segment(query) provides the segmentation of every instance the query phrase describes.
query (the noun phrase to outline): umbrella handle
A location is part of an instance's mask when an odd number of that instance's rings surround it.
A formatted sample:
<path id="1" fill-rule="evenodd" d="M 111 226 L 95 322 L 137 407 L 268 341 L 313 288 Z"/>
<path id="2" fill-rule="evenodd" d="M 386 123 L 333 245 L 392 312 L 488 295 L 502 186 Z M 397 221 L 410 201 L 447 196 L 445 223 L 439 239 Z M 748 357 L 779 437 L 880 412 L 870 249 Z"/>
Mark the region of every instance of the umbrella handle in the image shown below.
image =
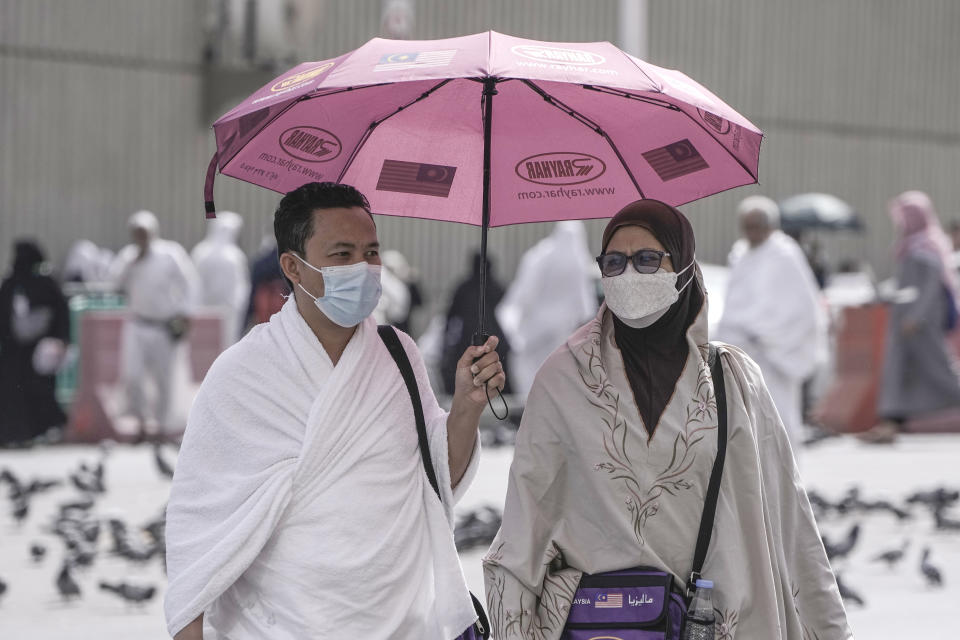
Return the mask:
<path id="1" fill-rule="evenodd" d="M 489 391 L 489 387 L 484 385 L 485 392 L 491 412 L 497 420 L 502 421 L 506 420 L 509 416 L 509 408 L 499 388 L 497 394 L 503 405 L 504 410 L 502 415 L 498 414 L 493 405 Z M 490 336 L 484 332 L 478 332 L 473 335 L 473 346 L 480 346 L 484 344 Z"/>
<path id="2" fill-rule="evenodd" d="M 211 219 L 216 218 L 216 208 L 213 197 L 213 190 L 215 177 L 219 160 L 219 153 L 215 152 L 208 166 L 207 172 L 204 184 L 204 194 L 206 218 Z"/>

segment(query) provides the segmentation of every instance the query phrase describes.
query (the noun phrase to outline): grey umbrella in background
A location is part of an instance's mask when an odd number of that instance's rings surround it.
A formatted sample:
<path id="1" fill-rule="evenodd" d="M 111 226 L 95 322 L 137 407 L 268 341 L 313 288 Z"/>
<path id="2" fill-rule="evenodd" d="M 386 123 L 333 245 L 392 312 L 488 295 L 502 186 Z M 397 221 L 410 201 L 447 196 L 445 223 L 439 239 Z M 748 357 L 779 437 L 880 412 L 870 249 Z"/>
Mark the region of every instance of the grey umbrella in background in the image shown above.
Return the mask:
<path id="1" fill-rule="evenodd" d="M 862 220 L 849 204 L 830 194 L 818 193 L 806 193 L 789 197 L 779 203 L 781 215 L 781 228 L 788 233 L 797 233 L 809 230 L 863 230 Z"/>

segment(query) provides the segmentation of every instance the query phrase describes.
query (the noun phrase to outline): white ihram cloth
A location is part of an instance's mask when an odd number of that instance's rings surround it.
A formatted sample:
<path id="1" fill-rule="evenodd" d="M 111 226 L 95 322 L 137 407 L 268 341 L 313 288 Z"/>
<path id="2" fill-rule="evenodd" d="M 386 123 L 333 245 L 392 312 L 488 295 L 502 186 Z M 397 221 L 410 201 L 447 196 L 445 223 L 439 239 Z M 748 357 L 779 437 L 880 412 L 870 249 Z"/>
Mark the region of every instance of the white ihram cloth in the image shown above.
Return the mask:
<path id="1" fill-rule="evenodd" d="M 218 358 L 203 383 L 191 413 L 174 478 L 167 514 L 167 555 L 169 582 L 165 605 L 168 630 L 172 636 L 202 613 L 219 639 L 398 638 L 446 640 L 457 636 L 476 619 L 454 544 L 452 508 L 476 474 L 479 444 L 474 450 L 469 468 L 454 492 L 450 487 L 445 413 L 432 395 L 423 363 L 410 337 L 399 334 L 418 378 L 433 462 L 443 497 L 443 507 L 424 475 L 411 402 L 398 368 L 377 333 L 376 323 L 369 317 L 358 328 L 335 367 L 291 300 L 269 322 L 258 326 Z"/>
<path id="2" fill-rule="evenodd" d="M 218 217 L 210 222 L 206 238 L 196 245 L 190 255 L 199 275 L 200 287 L 200 301 L 203 305 L 216 308 L 222 315 L 223 325 L 224 349 L 240 339 L 243 319 L 248 307 L 250 292 L 250 267 L 245 254 L 237 245 L 238 236 L 242 227 L 242 220 L 238 214 L 227 211 L 217 213 Z"/>
<path id="3" fill-rule="evenodd" d="M 122 378 L 126 396 L 127 412 L 136 416 L 142 424 L 155 417 L 160 431 L 179 432 L 183 428 L 191 376 L 188 360 L 188 340 L 174 341 L 163 323 L 177 316 L 189 315 L 197 302 L 199 282 L 195 268 L 182 246 L 175 242 L 153 237 L 147 250 L 140 258 L 140 249 L 134 244 L 127 245 L 119 252 L 111 265 L 109 279 L 114 288 L 124 293 L 131 316 L 124 326 L 122 341 Z M 155 409 L 150 412 L 145 383 L 151 379 L 156 390 Z"/>
<path id="4" fill-rule="evenodd" d="M 730 257 L 731 269 L 723 313 L 717 328 L 717 338 L 742 348 L 760 367 L 765 381 L 792 443 L 794 451 L 798 451 L 802 425 L 802 384 L 827 357 L 827 320 L 813 273 L 800 247 L 792 238 L 777 229 L 762 245 L 750 249 L 743 239 L 735 244 Z"/>
<path id="5" fill-rule="evenodd" d="M 596 313 L 598 306 L 596 287 L 599 271 L 590 254 L 584 222 L 578 220 L 558 222 L 551 233 L 524 254 L 518 267 L 515 278 L 495 311 L 498 322 L 509 342 L 510 350 L 510 373 L 514 392 L 524 397 L 528 394 L 538 370 L 551 353 L 578 327 Z"/>

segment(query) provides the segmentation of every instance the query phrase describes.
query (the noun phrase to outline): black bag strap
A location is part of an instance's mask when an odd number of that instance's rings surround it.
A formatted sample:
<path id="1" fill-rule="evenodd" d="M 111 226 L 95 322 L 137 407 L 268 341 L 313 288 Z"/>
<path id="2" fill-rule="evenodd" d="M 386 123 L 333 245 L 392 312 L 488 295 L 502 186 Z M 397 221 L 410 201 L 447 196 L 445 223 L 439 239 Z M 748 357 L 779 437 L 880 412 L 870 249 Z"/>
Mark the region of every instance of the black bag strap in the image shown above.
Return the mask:
<path id="1" fill-rule="evenodd" d="M 413 407 L 418 435 L 419 447 L 424 468 L 431 486 L 442 503 L 438 481 L 429 451 L 429 445 L 422 405 L 416 378 L 407 354 L 401 343 L 398 335 L 393 327 L 389 325 L 379 325 L 377 331 L 397 365 L 407 388 Z"/>
<path id="2" fill-rule="evenodd" d="M 703 509 L 691 573 L 687 586 L 688 597 L 692 594 L 697 579 L 701 578 L 701 573 L 711 539 L 725 458 L 727 442 L 727 410 L 723 369 L 717 347 L 711 342 L 708 347 L 708 359 L 714 390 L 718 421 L 718 444 L 717 453 L 712 470 Z"/>
<path id="3" fill-rule="evenodd" d="M 431 486 L 442 503 L 442 499 L 437 478 L 430 454 L 422 405 L 416 378 L 407 354 L 401 343 L 398 335 L 393 327 L 389 325 L 378 325 L 378 333 L 397 365 L 406 385 L 413 407 L 418 435 L 419 447 L 424 468 Z M 490 630 L 489 622 L 482 605 L 476 596 L 471 592 L 470 594 L 478 620 L 474 625 L 481 638 L 485 639 L 489 638 Z"/>

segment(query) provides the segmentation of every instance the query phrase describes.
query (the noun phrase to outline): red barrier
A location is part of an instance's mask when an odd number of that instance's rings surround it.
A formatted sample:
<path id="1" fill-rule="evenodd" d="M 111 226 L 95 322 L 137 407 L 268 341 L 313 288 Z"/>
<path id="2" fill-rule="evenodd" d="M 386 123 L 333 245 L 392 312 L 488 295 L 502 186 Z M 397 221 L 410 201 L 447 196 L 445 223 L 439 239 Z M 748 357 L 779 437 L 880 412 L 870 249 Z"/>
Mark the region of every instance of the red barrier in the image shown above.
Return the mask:
<path id="1" fill-rule="evenodd" d="M 888 311 L 886 305 L 872 304 L 859 307 L 848 307 L 843 309 L 836 350 L 836 379 L 813 412 L 814 420 L 830 430 L 841 433 L 856 433 L 866 431 L 877 423 L 876 407 L 883 368 L 886 325 L 888 320 Z M 960 410 L 950 410 L 926 415 L 910 420 L 905 426 L 905 430 L 911 432 L 960 432 Z M 960 329 L 948 336 L 948 344 L 956 355 L 960 358 Z"/>
<path id="2" fill-rule="evenodd" d="M 876 424 L 876 403 L 883 363 L 887 310 L 881 303 L 843 309 L 836 346 L 836 379 L 813 412 L 814 420 L 834 432 L 849 433 L 865 431 Z"/>
<path id="3" fill-rule="evenodd" d="M 117 429 L 122 394 L 122 349 L 124 325 L 129 315 L 124 311 L 86 311 L 80 319 L 78 385 L 70 413 L 65 439 L 71 442 L 97 442 L 107 438 L 125 442 L 137 435 Z M 221 319 L 218 315 L 201 313 L 191 317 L 188 335 L 190 368 L 194 384 L 200 382 L 222 349 L 222 336 Z"/>

